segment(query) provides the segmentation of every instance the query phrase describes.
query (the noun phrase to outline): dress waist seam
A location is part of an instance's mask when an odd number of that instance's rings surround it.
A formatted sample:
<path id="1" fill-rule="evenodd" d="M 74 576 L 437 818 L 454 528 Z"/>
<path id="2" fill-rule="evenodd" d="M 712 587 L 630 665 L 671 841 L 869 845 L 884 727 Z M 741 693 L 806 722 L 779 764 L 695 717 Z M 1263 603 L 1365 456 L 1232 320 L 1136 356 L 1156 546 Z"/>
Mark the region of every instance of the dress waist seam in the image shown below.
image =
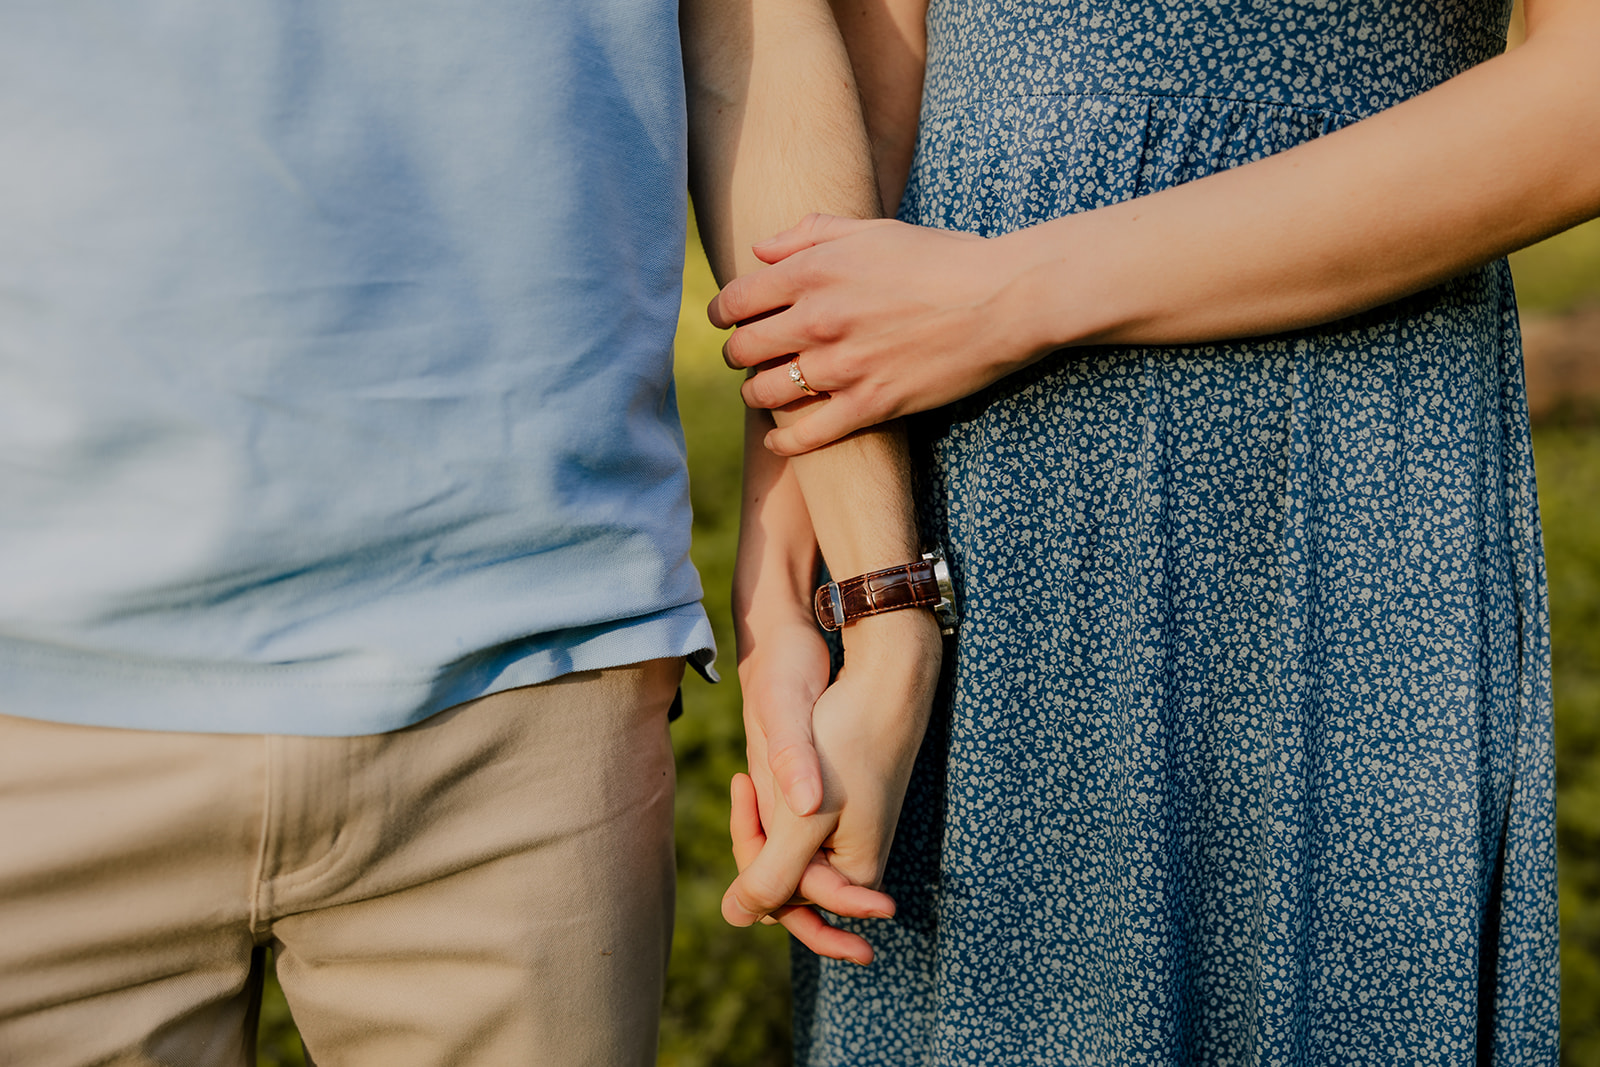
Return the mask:
<path id="1" fill-rule="evenodd" d="M 1228 104 L 1295 113 L 1316 117 L 1332 117 L 1350 121 L 1359 121 L 1383 109 L 1360 113 L 1334 108 L 1316 108 L 1237 96 L 1217 94 L 1083 91 L 1079 92 L 1047 92 L 1000 94 L 978 96 L 956 103 L 946 104 L 930 109 L 924 117 L 924 121 L 941 118 L 965 109 L 1015 102 L 1039 100 L 1093 100 L 1097 99 L 1127 101 L 1195 101 L 1216 104 Z"/>

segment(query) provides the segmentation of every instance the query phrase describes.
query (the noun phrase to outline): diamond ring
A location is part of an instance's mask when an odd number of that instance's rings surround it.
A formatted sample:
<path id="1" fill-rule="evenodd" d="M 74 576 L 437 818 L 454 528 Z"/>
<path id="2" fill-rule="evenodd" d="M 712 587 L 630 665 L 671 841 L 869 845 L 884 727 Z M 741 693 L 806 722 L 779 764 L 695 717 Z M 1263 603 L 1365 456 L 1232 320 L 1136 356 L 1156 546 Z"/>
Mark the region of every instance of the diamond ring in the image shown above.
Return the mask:
<path id="1" fill-rule="evenodd" d="M 807 396 L 817 395 L 817 391 L 810 387 L 800 369 L 798 362 L 798 355 L 794 355 L 787 366 L 788 375 L 791 381 Z"/>

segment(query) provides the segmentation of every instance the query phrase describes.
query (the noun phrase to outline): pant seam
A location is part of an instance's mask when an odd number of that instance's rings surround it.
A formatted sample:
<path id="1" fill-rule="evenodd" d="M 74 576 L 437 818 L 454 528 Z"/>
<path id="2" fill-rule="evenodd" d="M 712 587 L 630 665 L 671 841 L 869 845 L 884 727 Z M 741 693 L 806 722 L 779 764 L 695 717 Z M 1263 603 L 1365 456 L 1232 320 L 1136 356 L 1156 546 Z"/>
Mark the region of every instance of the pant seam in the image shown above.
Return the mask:
<path id="1" fill-rule="evenodd" d="M 274 811 L 274 766 L 275 758 L 272 735 L 262 735 L 264 754 L 264 769 L 262 779 L 262 811 L 256 862 L 251 886 L 249 918 L 251 935 L 260 943 L 268 925 L 265 917 L 268 907 L 262 898 L 267 888 L 266 872 L 267 860 Z"/>

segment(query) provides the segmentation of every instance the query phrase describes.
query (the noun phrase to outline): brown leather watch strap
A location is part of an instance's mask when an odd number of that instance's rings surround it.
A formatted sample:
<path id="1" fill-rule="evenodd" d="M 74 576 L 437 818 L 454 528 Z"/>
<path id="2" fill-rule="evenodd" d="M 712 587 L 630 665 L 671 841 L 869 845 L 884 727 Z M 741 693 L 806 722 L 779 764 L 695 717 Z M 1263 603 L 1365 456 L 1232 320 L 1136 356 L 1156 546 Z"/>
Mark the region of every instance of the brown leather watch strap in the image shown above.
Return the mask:
<path id="1" fill-rule="evenodd" d="M 822 585 L 816 590 L 814 606 L 817 619 L 823 629 L 830 632 L 857 618 L 906 608 L 932 608 L 940 604 L 942 596 L 933 558 L 926 558 L 910 564 L 874 571 L 840 582 Z"/>

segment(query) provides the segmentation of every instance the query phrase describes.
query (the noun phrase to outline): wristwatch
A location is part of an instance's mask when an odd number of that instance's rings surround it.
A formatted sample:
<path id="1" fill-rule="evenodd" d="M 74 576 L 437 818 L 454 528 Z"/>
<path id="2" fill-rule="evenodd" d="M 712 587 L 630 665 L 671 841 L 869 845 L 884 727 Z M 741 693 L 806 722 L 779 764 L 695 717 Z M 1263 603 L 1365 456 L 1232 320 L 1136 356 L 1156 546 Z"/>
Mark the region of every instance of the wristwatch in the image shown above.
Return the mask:
<path id="1" fill-rule="evenodd" d="M 818 587 L 815 594 L 814 607 L 818 622 L 825 631 L 833 632 L 857 618 L 910 608 L 928 608 L 933 611 L 942 634 L 954 634 L 958 620 L 948 565 L 940 553 L 928 552 L 917 562 L 870 572 L 839 582 L 830 582 Z"/>

